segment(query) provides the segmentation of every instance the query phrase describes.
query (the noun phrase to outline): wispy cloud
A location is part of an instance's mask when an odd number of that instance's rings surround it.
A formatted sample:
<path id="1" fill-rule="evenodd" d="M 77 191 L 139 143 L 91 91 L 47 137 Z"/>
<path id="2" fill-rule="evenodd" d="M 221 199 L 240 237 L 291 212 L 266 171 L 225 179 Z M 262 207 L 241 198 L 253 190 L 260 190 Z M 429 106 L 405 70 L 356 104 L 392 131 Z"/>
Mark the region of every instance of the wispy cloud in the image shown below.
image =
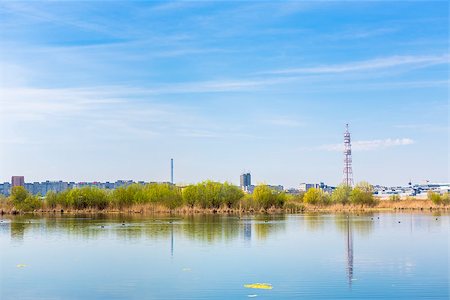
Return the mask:
<path id="1" fill-rule="evenodd" d="M 1 6 L 2 9 L 12 15 L 16 15 L 20 17 L 35 21 L 36 22 L 44 22 L 57 24 L 62 25 L 75 27 L 79 29 L 90 31 L 98 32 L 104 34 L 113 35 L 114 31 L 110 30 L 105 26 L 98 23 L 89 22 L 83 21 L 79 19 L 69 18 L 56 13 L 49 13 L 47 7 L 47 11 L 39 7 L 43 5 L 42 3 L 38 6 L 29 3 L 9 2 L 3 2 Z M 44 5 L 51 5 L 49 2 Z"/>
<path id="2" fill-rule="evenodd" d="M 337 64 L 308 67 L 284 69 L 264 72 L 267 74 L 328 74 L 341 73 L 365 71 L 371 70 L 392 68 L 397 67 L 406 66 L 423 67 L 432 65 L 449 64 L 450 55 L 437 55 L 435 56 L 393 56 L 362 61 L 351 62 L 342 64 Z"/>
<path id="3" fill-rule="evenodd" d="M 273 118 L 266 120 L 266 123 L 273 125 L 285 127 L 299 127 L 304 125 L 304 123 L 300 121 L 289 117 L 281 116 L 279 117 Z"/>
<path id="4" fill-rule="evenodd" d="M 428 132 L 440 132 L 449 131 L 450 127 L 448 126 L 449 125 L 445 126 L 434 124 L 400 124 L 395 126 L 396 128 L 409 130 L 418 131 L 418 130 Z"/>
<path id="5" fill-rule="evenodd" d="M 209 119 L 202 117 L 196 109 L 191 107 L 186 107 L 182 104 L 168 104 L 160 101 L 152 100 L 151 95 L 167 91 L 163 90 L 130 87 L 111 86 L 107 87 L 38 89 L 34 88 L 0 88 L 0 131 L 5 139 L 0 142 L 4 144 L 33 143 L 28 134 L 28 130 L 17 132 L 17 136 L 6 130 L 7 124 L 12 127 L 16 125 L 25 128 L 45 128 L 49 126 L 53 128 L 65 127 L 67 131 L 83 132 L 85 136 L 97 137 L 102 140 L 110 140 L 151 139 L 167 135 L 195 138 L 239 137 L 239 133 L 227 128 L 223 128 Z M 193 91 L 204 91 L 200 85 Z"/>
<path id="6" fill-rule="evenodd" d="M 336 32 L 330 35 L 326 35 L 325 37 L 331 40 L 340 40 L 361 39 L 368 38 L 378 36 L 389 34 L 396 32 L 400 29 L 395 28 L 391 27 L 368 28 L 354 28 L 340 32 Z"/>
<path id="7" fill-rule="evenodd" d="M 409 138 L 389 138 L 382 140 L 382 139 L 362 141 L 354 141 L 352 144 L 352 150 L 359 151 L 368 151 L 377 150 L 395 147 L 402 146 L 411 145 L 415 143 L 415 141 Z M 339 144 L 333 144 L 323 145 L 317 148 L 320 150 L 331 151 L 343 151 L 345 146 L 341 143 Z"/>

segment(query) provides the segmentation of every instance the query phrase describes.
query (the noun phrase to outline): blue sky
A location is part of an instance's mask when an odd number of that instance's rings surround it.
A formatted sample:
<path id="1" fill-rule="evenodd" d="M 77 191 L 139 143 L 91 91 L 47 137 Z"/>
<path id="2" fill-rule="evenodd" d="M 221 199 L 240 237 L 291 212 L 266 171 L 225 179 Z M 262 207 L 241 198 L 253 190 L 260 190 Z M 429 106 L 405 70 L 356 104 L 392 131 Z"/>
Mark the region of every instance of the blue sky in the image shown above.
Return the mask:
<path id="1" fill-rule="evenodd" d="M 297 187 L 300 182 L 320 182 L 338 184 L 342 179 L 343 156 L 341 150 L 345 123 L 351 124 L 355 181 L 365 180 L 375 184 L 397 185 L 409 182 L 449 181 L 449 93 L 449 1 L 290 2 L 4 2 L 0 7 L 0 181 L 9 181 L 12 175 L 25 175 L 26 181 L 61 180 L 83 181 L 127 179 L 153 181 L 164 181 L 170 178 L 170 157 L 175 158 L 175 178 L 177 182 L 194 182 L 209 179 L 238 183 L 239 175 L 244 170 L 251 171 L 254 183 L 282 184 L 288 187 Z"/>

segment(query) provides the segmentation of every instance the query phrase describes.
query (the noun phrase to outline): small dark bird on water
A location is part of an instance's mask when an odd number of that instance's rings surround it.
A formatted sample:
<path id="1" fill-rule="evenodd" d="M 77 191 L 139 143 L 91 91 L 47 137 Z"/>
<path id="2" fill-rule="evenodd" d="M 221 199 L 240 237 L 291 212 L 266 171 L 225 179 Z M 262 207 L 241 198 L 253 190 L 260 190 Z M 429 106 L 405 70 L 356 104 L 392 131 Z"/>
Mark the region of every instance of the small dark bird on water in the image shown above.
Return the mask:
<path id="1" fill-rule="evenodd" d="M 124 224 L 126 223 L 122 223 L 122 226 L 126 225 Z"/>
<path id="2" fill-rule="evenodd" d="M 103 224 L 101 227 L 102 228 L 104 228 Z"/>
<path id="3" fill-rule="evenodd" d="M 398 223 L 401 223 L 399 220 Z"/>

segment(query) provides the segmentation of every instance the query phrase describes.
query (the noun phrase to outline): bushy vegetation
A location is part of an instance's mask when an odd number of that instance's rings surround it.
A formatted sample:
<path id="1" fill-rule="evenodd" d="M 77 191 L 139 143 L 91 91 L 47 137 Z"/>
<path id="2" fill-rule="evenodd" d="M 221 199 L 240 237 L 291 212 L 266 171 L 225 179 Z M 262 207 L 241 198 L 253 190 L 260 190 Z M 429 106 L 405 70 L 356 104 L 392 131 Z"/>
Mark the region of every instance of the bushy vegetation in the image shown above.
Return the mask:
<path id="1" fill-rule="evenodd" d="M 126 209 L 133 206 L 146 205 L 158 205 L 164 208 L 173 209 L 183 206 L 194 207 L 206 209 L 214 209 L 224 207 L 237 207 L 244 195 L 243 191 L 238 187 L 226 182 L 222 183 L 210 181 L 207 181 L 181 188 L 170 184 L 153 183 L 145 185 L 133 184 L 128 186 L 124 186 L 111 191 L 92 187 L 77 188 L 57 193 L 51 191 L 46 194 L 45 201 L 40 200 L 38 196 L 32 196 L 24 187 L 15 187 L 9 199 L 17 210 L 24 211 L 31 211 L 42 208 L 53 209 L 59 208 L 64 209 L 84 210 L 89 209 L 99 210 L 110 209 Z"/>
<path id="2" fill-rule="evenodd" d="M 331 203 L 331 196 L 327 193 L 323 192 L 321 189 L 315 188 L 310 188 L 305 194 L 303 198 L 303 201 L 308 204 L 315 205 L 327 205 Z"/>
<path id="3" fill-rule="evenodd" d="M 439 205 L 446 205 L 450 204 L 450 200 L 448 192 L 442 195 L 441 195 L 438 193 L 431 191 L 430 190 L 427 194 L 428 200 L 432 201 L 434 204 Z"/>
<path id="4" fill-rule="evenodd" d="M 373 195 L 373 189 L 371 185 L 369 183 L 365 182 L 359 182 L 353 189 L 350 194 L 350 201 L 352 204 L 359 205 L 367 205 L 372 206 L 376 204 L 377 202 Z"/>
<path id="5" fill-rule="evenodd" d="M 10 200 L 15 208 L 18 210 L 25 211 L 33 211 L 40 208 L 42 204 L 41 200 L 36 196 L 31 195 L 24 187 L 20 186 L 16 186 L 12 188 L 11 193 Z"/>
<path id="6" fill-rule="evenodd" d="M 205 181 L 195 185 L 191 185 L 184 188 L 182 193 L 182 197 L 184 204 L 191 208 L 195 206 L 203 208 L 219 208 L 223 206 L 230 208 L 235 207 L 238 202 L 244 195 L 243 191 L 238 187 L 226 182 L 222 184 L 222 183 L 210 181 Z"/>
<path id="7" fill-rule="evenodd" d="M 272 189 L 267 185 L 258 185 L 254 190 L 253 194 L 246 194 L 238 187 L 226 182 L 205 181 L 200 183 L 189 185 L 183 188 L 164 183 L 153 183 L 145 185 L 135 184 L 121 187 L 114 190 L 106 190 L 93 187 L 86 187 L 67 190 L 59 193 L 48 192 L 45 199 L 32 195 L 22 187 L 13 187 L 11 197 L 1 200 L 2 207 L 12 207 L 20 211 L 31 211 L 39 209 L 90 210 L 100 210 L 111 209 L 115 210 L 136 209 L 144 209 L 150 207 L 165 209 L 189 208 L 194 209 L 232 209 L 253 210 L 284 209 L 292 211 L 301 211 L 305 209 L 305 204 L 320 206 L 325 206 L 333 204 L 350 205 L 363 205 L 374 206 L 378 201 L 374 198 L 372 186 L 366 182 L 359 183 L 353 188 L 343 185 L 338 186 L 331 194 L 317 188 L 311 188 L 306 193 L 298 195 L 289 195 Z M 428 198 L 436 204 L 450 204 L 448 194 L 441 195 L 430 192 Z M 397 195 L 389 199 L 395 201 L 401 200 Z"/>
<path id="8" fill-rule="evenodd" d="M 351 187 L 344 184 L 341 184 L 334 190 L 332 194 L 331 199 L 333 203 L 348 204 L 350 201 L 350 196 L 352 189 Z"/>
<path id="9" fill-rule="evenodd" d="M 265 185 L 259 185 L 254 188 L 253 194 L 253 198 L 256 204 L 259 208 L 268 209 L 273 207 L 278 208 L 282 208 L 287 199 L 285 192 L 279 192 L 270 188 L 269 186 Z"/>
<path id="10" fill-rule="evenodd" d="M 314 205 L 321 205 L 321 206 L 333 204 L 341 204 L 345 205 L 349 204 L 360 205 L 367 205 L 371 206 L 376 204 L 377 202 L 373 196 L 373 190 L 371 185 L 365 182 L 361 182 L 356 185 L 353 189 L 349 186 L 343 185 L 338 186 L 332 193 L 331 195 L 317 188 L 310 188 L 305 194 L 303 198 L 303 202 L 307 204 Z"/>

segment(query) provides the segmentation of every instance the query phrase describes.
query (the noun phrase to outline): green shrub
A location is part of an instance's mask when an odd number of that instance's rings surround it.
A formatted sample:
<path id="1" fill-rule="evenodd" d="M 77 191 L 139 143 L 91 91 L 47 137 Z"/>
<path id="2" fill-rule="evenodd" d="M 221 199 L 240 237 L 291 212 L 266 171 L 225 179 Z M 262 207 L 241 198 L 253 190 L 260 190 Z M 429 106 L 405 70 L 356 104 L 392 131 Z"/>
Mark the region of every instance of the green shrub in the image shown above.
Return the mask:
<path id="1" fill-rule="evenodd" d="M 349 203 L 350 199 L 350 194 L 352 190 L 352 188 L 351 187 L 344 184 L 340 185 L 333 191 L 331 198 L 332 202 L 336 203 L 345 204 Z"/>
<path id="2" fill-rule="evenodd" d="M 441 200 L 444 205 L 446 205 L 450 204 L 450 200 L 449 193 L 445 193 L 441 196 Z"/>
<path id="3" fill-rule="evenodd" d="M 196 185 L 189 185 L 182 190 L 182 196 L 184 204 L 188 206 L 189 207 L 193 208 L 197 202 L 197 200 L 199 196 L 199 187 Z"/>
<path id="4" fill-rule="evenodd" d="M 132 185 L 120 187 L 114 190 L 111 195 L 112 201 L 117 207 L 121 209 L 127 207 L 129 207 L 135 203 L 135 199 L 137 199 L 136 195 L 142 188 L 140 185 L 136 184 L 132 184 Z"/>
<path id="5" fill-rule="evenodd" d="M 308 204 L 315 205 L 325 204 L 324 197 L 326 197 L 324 192 L 321 190 L 317 188 L 312 188 L 308 189 L 303 198 L 303 201 Z"/>
<path id="6" fill-rule="evenodd" d="M 225 182 L 222 187 L 223 193 L 223 197 L 225 205 L 229 208 L 234 207 L 236 206 L 240 199 L 244 196 L 244 192 L 238 187 L 228 183 L 229 182 Z"/>
<path id="7" fill-rule="evenodd" d="M 190 185 L 184 188 L 182 193 L 183 203 L 190 207 L 199 206 L 202 208 L 218 208 L 222 206 L 226 206 L 230 208 L 236 206 L 244 195 L 244 194 L 240 188 L 226 182 L 224 183 L 209 181 L 205 181 L 194 185 Z"/>
<path id="8" fill-rule="evenodd" d="M 31 195 L 24 187 L 20 186 L 17 186 L 12 188 L 11 195 L 11 200 L 15 208 L 21 211 L 33 211 L 37 209 L 42 208 L 42 201 L 36 196 Z"/>
<path id="9" fill-rule="evenodd" d="M 52 209 L 57 208 L 55 207 L 59 204 L 58 201 L 58 194 L 53 191 L 48 191 L 45 198 L 45 203 L 47 207 Z"/>
<path id="10" fill-rule="evenodd" d="M 350 202 L 357 205 L 368 205 L 372 206 L 376 204 L 376 201 L 373 195 L 373 189 L 371 185 L 366 182 L 359 182 L 351 192 L 350 195 Z"/>
<path id="11" fill-rule="evenodd" d="M 11 199 L 14 205 L 16 205 L 24 202 L 25 200 L 30 194 L 23 186 L 16 186 L 11 188 Z"/>
<path id="12" fill-rule="evenodd" d="M 441 195 L 432 191 L 428 191 L 427 196 L 428 200 L 431 200 L 434 204 L 439 205 L 443 204 L 442 198 Z"/>
<path id="13" fill-rule="evenodd" d="M 259 205 L 257 204 L 252 195 L 248 194 L 244 194 L 244 195 L 239 201 L 239 207 L 242 209 L 247 210 L 256 209 L 260 209 Z"/>
<path id="14" fill-rule="evenodd" d="M 283 207 L 284 203 L 286 200 L 286 196 L 284 192 L 278 192 L 272 189 L 266 185 L 258 185 L 253 192 L 253 198 L 256 203 L 259 207 L 264 209 L 268 209 L 272 207 L 276 207 L 278 208 Z"/>

